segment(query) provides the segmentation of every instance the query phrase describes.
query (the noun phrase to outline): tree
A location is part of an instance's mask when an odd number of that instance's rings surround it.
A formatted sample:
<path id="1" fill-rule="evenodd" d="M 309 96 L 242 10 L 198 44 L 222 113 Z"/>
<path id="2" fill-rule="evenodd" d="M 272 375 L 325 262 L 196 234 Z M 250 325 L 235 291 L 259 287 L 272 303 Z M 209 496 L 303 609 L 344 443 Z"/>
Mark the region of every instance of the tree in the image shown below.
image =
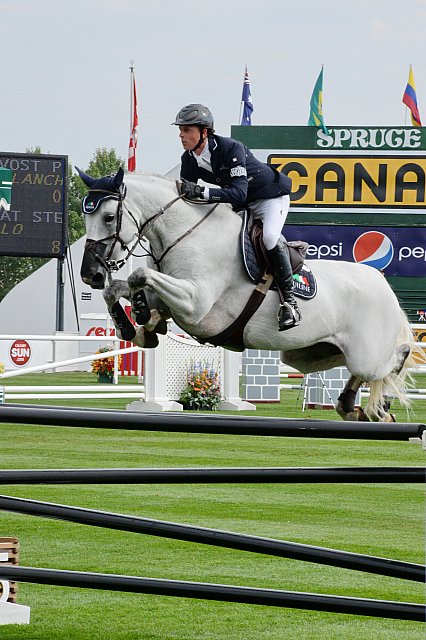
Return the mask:
<path id="1" fill-rule="evenodd" d="M 0 256 L 0 301 L 17 284 L 47 262 L 46 258 Z M 81 201 L 87 192 L 87 188 L 77 174 L 73 172 L 71 162 L 68 171 L 68 210 L 69 214 L 68 229 L 68 242 L 70 245 L 85 234 L 84 222 L 81 213 Z M 86 172 L 96 178 L 116 172 L 120 166 L 124 167 L 124 160 L 118 157 L 115 149 L 97 148 Z M 42 154 L 41 148 L 37 146 L 33 149 L 27 149 L 25 153 Z"/>
<path id="2" fill-rule="evenodd" d="M 87 193 L 87 187 L 80 178 L 77 173 L 73 174 L 71 165 L 69 171 L 68 205 L 69 215 L 69 240 L 71 244 L 85 234 L 84 224 L 81 213 L 81 201 Z M 89 166 L 85 172 L 95 178 L 97 178 L 117 172 L 120 167 L 124 167 L 124 160 L 118 157 L 114 149 L 98 148 L 89 164 Z"/>

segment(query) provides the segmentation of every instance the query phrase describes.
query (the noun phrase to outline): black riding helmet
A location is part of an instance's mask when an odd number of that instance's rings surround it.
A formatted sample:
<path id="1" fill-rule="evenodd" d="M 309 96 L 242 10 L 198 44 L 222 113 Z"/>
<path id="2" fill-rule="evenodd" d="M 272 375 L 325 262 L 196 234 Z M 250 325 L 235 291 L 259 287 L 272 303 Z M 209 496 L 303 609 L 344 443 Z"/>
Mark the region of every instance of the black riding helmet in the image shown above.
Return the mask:
<path id="1" fill-rule="evenodd" d="M 183 107 L 178 113 L 175 120 L 171 125 L 186 126 L 195 125 L 209 129 L 214 129 L 214 121 L 213 116 L 209 108 L 201 104 L 190 104 Z"/>

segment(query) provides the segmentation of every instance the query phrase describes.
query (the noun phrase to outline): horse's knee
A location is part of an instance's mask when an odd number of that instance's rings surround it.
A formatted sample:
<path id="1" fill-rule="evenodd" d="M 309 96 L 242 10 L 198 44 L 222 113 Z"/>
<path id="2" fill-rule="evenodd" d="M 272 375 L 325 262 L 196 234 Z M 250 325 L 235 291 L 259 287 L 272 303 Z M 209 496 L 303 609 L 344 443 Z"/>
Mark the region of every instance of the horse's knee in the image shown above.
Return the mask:
<path id="1" fill-rule="evenodd" d="M 138 291 L 143 288 L 146 284 L 147 276 L 147 271 L 144 267 L 140 267 L 132 272 L 129 276 L 127 281 L 129 286 L 132 291 Z"/>
<path id="2" fill-rule="evenodd" d="M 130 293 L 128 285 L 126 281 L 119 280 L 115 280 L 103 290 L 103 297 L 108 307 L 112 306 L 112 305 L 122 297 L 127 298 L 129 297 Z"/>

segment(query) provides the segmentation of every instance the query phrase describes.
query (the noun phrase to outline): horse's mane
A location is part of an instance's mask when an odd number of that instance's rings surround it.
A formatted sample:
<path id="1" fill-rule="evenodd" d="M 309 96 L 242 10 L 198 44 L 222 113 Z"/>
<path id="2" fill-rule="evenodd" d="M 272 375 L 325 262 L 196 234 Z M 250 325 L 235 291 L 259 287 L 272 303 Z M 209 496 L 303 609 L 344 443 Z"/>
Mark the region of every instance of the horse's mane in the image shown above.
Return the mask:
<path id="1" fill-rule="evenodd" d="M 124 177 L 124 184 L 130 176 L 131 180 L 135 178 L 137 183 L 137 179 L 146 177 L 149 178 L 151 177 L 156 178 L 171 185 L 176 185 L 176 178 L 170 177 L 166 175 L 158 174 L 153 172 L 137 171 L 138 172 L 126 173 Z M 232 206 L 228 203 L 221 203 L 220 202 L 221 206 L 225 206 L 233 211 Z M 200 202 L 200 206 L 205 206 L 209 203 L 205 202 Z"/>

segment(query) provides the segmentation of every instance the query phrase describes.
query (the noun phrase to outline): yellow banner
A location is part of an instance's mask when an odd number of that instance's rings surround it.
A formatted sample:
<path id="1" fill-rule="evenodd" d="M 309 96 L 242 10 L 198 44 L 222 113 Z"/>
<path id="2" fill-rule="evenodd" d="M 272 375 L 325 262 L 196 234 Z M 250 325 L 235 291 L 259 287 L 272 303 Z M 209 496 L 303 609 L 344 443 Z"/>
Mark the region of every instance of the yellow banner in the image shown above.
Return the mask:
<path id="1" fill-rule="evenodd" d="M 267 161 L 279 171 L 286 173 L 292 180 L 292 188 L 291 199 L 292 205 L 325 207 L 329 206 L 384 207 L 398 207 L 425 208 L 426 156 L 383 156 L 371 157 L 351 155 L 340 156 L 330 155 L 312 156 L 285 154 L 270 154 Z"/>

